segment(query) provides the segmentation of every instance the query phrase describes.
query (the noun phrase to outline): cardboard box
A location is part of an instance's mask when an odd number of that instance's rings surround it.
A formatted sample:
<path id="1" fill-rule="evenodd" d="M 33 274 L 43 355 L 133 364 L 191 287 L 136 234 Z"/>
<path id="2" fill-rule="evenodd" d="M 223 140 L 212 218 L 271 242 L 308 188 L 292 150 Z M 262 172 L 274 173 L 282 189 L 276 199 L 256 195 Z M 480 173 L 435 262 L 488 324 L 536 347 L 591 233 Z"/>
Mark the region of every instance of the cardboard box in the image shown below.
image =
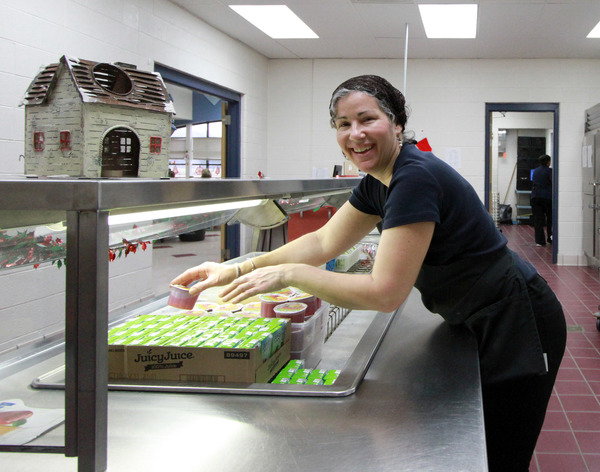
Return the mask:
<path id="1" fill-rule="evenodd" d="M 169 346 L 109 345 L 108 366 L 110 379 L 161 380 L 169 380 L 197 382 L 222 382 L 267 383 L 290 360 L 290 323 L 285 328 L 284 342 L 281 348 L 263 362 L 259 345 L 251 349 Z"/>

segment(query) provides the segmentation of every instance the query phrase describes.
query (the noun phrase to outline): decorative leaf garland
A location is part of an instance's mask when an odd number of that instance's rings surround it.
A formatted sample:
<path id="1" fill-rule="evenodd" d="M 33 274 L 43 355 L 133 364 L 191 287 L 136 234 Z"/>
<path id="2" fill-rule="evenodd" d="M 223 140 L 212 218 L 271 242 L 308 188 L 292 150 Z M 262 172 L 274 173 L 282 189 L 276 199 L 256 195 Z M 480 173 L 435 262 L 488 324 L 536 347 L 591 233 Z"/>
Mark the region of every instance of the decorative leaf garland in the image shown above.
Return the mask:
<path id="1" fill-rule="evenodd" d="M 32 264 L 37 269 L 43 262 L 50 261 L 52 265 L 56 264 L 59 269 L 66 264 L 65 254 L 66 250 L 65 241 L 61 238 L 54 238 L 50 235 L 36 237 L 34 231 L 26 231 L 19 232 L 15 235 L 10 235 L 4 230 L 0 230 L 0 267 L 11 268 L 23 265 Z M 133 242 L 123 239 L 121 246 L 109 249 L 109 262 L 123 256 L 127 257 L 131 253 L 135 254 L 140 247 L 144 252 L 152 242 L 148 241 Z"/>
<path id="2" fill-rule="evenodd" d="M 123 245 L 116 248 L 109 248 L 109 261 L 113 261 L 118 258 L 120 258 L 124 254 L 126 258 L 131 252 L 135 254 L 139 246 L 144 251 L 149 247 L 147 246 L 153 243 L 150 241 L 142 241 L 138 243 L 131 242 L 125 239 L 122 239 Z"/>

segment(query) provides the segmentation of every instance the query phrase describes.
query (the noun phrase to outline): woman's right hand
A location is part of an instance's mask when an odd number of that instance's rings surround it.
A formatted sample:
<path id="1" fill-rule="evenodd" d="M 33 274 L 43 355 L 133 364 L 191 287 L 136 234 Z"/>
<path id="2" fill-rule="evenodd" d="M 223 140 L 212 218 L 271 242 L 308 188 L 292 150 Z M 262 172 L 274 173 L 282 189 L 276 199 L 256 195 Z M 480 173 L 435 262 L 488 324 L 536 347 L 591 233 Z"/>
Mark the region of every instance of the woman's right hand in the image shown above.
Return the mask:
<path id="1" fill-rule="evenodd" d="M 227 285 L 232 282 L 236 277 L 236 270 L 234 265 L 226 265 L 213 262 L 205 262 L 189 269 L 184 272 L 171 281 L 171 285 L 182 285 L 187 286 L 194 281 L 198 281 L 189 289 L 190 295 L 196 295 L 211 287 Z"/>

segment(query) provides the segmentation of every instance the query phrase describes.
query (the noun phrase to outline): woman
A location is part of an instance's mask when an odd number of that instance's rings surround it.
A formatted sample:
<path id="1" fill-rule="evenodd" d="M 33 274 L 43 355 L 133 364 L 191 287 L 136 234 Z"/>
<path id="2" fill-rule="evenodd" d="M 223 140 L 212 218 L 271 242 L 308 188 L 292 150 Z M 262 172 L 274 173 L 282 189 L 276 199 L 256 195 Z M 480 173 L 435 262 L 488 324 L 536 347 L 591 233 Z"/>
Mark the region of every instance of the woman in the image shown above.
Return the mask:
<path id="1" fill-rule="evenodd" d="M 343 83 L 334 91 L 330 104 L 331 125 L 336 129 L 338 143 L 345 156 L 367 175 L 339 211 L 320 229 L 291 242 L 274 251 L 233 266 L 206 263 L 188 270 L 172 282 L 186 284 L 201 279 L 189 292 L 196 293 L 215 285 L 228 285 L 221 294 L 225 300 L 234 302 L 259 293 L 294 286 L 342 307 L 391 312 L 404 301 L 414 286 L 420 290 L 425 306 L 451 323 L 464 325 L 478 337 L 488 458 L 491 471 L 527 471 L 565 346 L 566 330 L 561 306 L 543 279 L 527 264 L 506 248 L 506 240 L 496 227 L 471 186 L 456 171 L 432 154 L 419 151 L 414 144 L 402 144 L 407 118 L 404 96 L 384 79 L 377 76 L 358 76 Z M 382 220 L 382 232 L 372 274 L 335 273 L 316 268 L 355 245 Z"/>

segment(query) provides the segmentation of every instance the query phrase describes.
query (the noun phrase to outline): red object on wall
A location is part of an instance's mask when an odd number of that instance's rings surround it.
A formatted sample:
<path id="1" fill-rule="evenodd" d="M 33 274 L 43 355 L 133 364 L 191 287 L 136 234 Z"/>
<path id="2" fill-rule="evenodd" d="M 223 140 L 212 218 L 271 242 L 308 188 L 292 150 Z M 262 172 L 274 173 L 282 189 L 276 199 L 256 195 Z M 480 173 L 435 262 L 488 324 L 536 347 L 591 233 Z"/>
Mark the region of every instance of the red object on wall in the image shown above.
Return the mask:
<path id="1" fill-rule="evenodd" d="M 416 144 L 417 148 L 424 152 L 431 152 L 432 150 L 427 138 L 424 138 Z"/>
<path id="2" fill-rule="evenodd" d="M 310 210 L 291 214 L 288 223 L 288 242 L 298 238 L 303 235 L 316 230 L 323 226 L 335 213 L 338 210 L 332 206 L 324 206 L 316 211 Z"/>

